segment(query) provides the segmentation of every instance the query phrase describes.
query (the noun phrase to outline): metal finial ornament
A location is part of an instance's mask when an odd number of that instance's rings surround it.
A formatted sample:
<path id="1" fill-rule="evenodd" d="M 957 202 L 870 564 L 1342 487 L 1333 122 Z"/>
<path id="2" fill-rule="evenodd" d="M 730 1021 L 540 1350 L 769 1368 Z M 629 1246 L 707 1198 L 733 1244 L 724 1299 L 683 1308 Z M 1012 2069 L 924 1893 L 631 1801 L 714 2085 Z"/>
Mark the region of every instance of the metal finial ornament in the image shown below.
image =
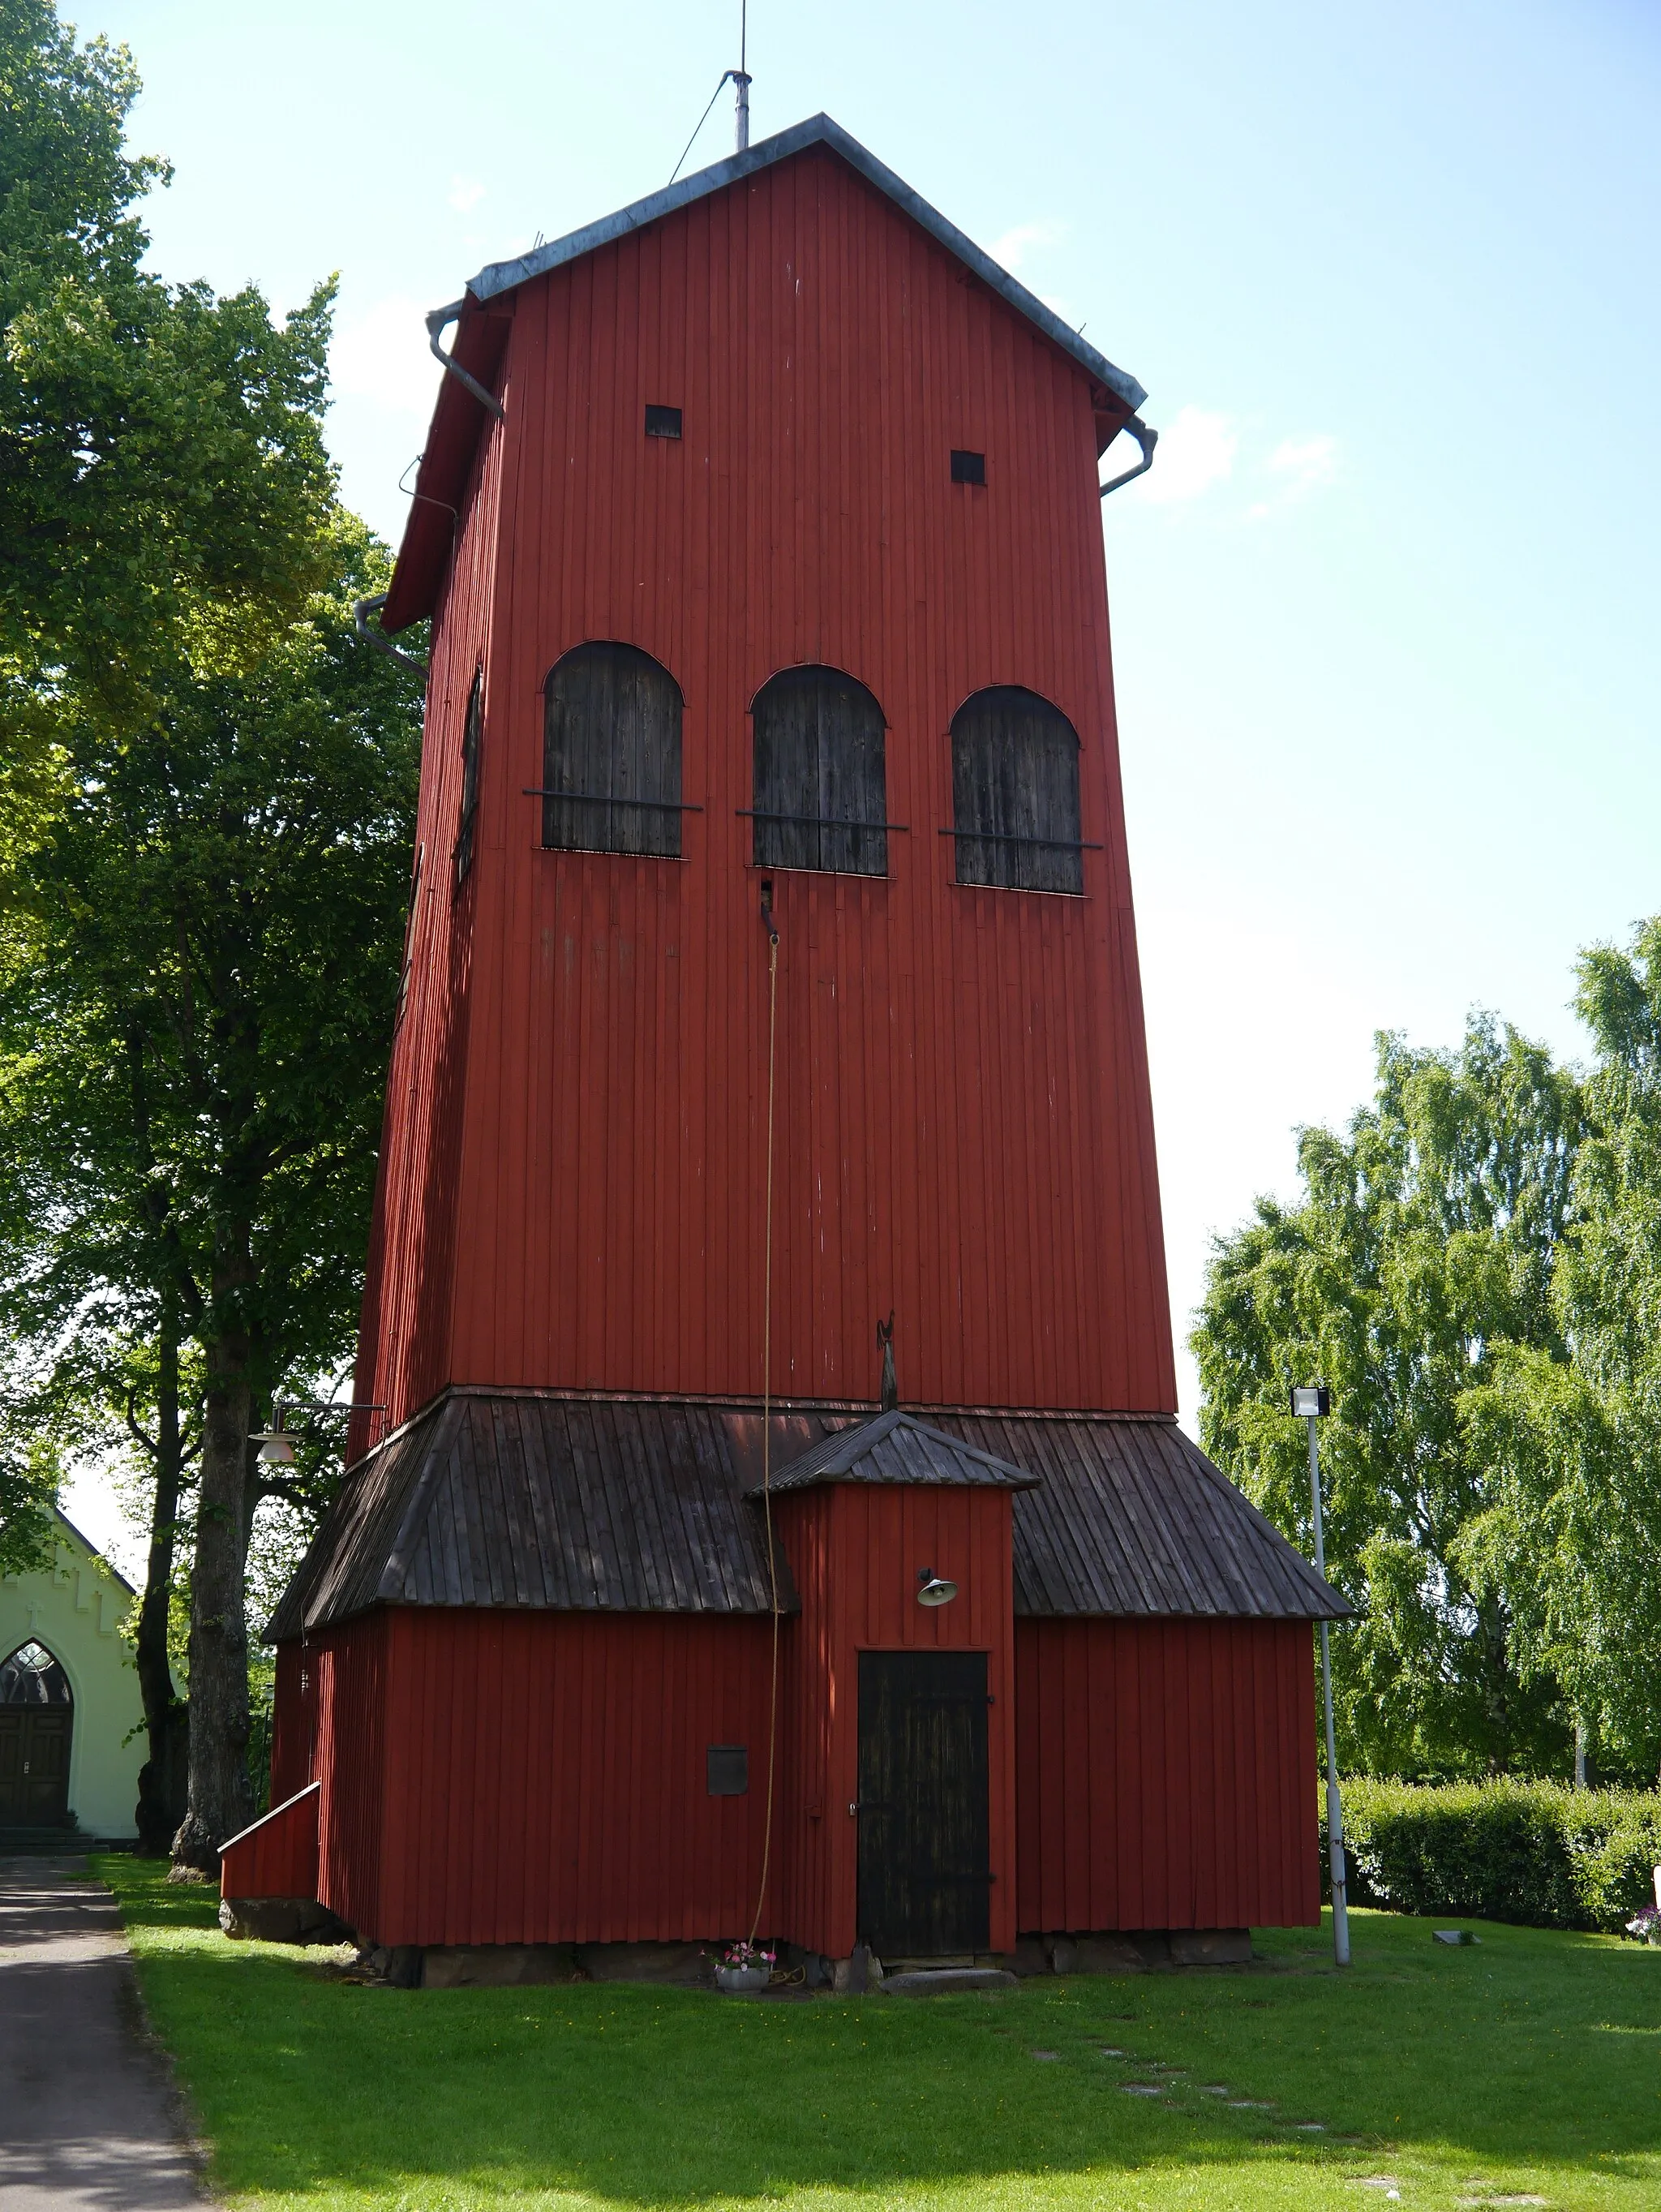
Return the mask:
<path id="1" fill-rule="evenodd" d="M 749 144 L 749 88 L 752 80 L 747 70 L 747 0 L 741 0 L 741 59 L 738 70 L 732 73 L 737 95 L 736 132 L 736 150 L 740 153 L 747 151 Z"/>
<path id="2" fill-rule="evenodd" d="M 882 1362 L 881 1388 L 881 1411 L 885 1412 L 896 1409 L 899 1404 L 896 1371 L 893 1346 L 895 1313 L 892 1310 L 885 1322 L 880 1317 L 876 1324 L 876 1340 L 882 1351 Z"/>

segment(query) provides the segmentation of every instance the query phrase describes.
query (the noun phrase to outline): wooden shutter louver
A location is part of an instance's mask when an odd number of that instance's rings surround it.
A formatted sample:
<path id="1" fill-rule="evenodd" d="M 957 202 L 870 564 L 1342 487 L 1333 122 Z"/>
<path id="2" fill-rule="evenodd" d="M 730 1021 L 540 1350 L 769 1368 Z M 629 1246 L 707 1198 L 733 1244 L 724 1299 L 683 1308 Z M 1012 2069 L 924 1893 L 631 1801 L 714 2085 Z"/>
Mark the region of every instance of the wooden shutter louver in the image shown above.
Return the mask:
<path id="1" fill-rule="evenodd" d="M 547 681 L 545 699 L 543 843 L 547 848 L 674 858 L 682 855 L 682 692 L 670 674 L 646 653 L 624 643 L 597 641 L 577 647 L 560 659 Z"/>
<path id="2" fill-rule="evenodd" d="M 462 788 L 458 833 L 452 857 L 452 888 L 458 891 L 470 870 L 474 854 L 476 817 L 477 810 L 483 713 L 482 700 L 482 667 L 476 669 L 470 690 L 464 721 L 462 748 Z"/>
<path id="3" fill-rule="evenodd" d="M 1052 704 L 1021 687 L 999 686 L 977 692 L 960 709 L 952 724 L 954 803 L 957 881 L 963 884 L 1079 895 L 1083 891 L 1079 789 L 1079 741 L 1070 722 Z"/>
<path id="4" fill-rule="evenodd" d="M 839 670 L 811 665 L 785 670 L 769 680 L 754 702 L 754 858 L 755 865 L 878 876 L 888 874 L 884 717 L 876 699 L 856 679 Z"/>

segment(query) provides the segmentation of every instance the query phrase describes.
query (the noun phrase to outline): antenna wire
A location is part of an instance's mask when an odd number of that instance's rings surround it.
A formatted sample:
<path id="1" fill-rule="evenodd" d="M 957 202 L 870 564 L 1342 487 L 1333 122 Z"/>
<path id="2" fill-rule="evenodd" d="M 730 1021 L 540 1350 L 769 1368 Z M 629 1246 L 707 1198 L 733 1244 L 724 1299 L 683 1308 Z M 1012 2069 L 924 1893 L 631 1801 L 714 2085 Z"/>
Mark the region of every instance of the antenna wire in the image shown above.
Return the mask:
<path id="1" fill-rule="evenodd" d="M 675 182 L 724 85 L 737 74 L 729 70 L 724 71 L 699 122 L 675 167 L 668 183 L 671 185 Z"/>

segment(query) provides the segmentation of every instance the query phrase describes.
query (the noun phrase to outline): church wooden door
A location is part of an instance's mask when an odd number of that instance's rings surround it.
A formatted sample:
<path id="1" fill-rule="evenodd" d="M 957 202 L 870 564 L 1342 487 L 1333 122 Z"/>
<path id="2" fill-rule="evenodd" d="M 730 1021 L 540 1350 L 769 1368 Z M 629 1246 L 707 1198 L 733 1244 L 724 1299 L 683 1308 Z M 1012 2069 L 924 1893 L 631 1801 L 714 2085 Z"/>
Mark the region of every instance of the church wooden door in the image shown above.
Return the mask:
<path id="1" fill-rule="evenodd" d="M 71 1713 L 68 1708 L 0 1706 L 0 1826 L 62 1825 L 67 1820 L 69 1763 Z"/>
<path id="2" fill-rule="evenodd" d="M 885 1958 L 982 1953 L 988 1948 L 991 1885 L 986 1655 L 983 1652 L 863 1652 L 859 1653 L 858 1915 L 859 1936 Z"/>
<path id="3" fill-rule="evenodd" d="M 63 1668 L 42 1646 L 30 1641 L 0 1663 L 0 1827 L 64 1825 L 69 1818 L 68 1796 L 73 1705 L 70 1686 Z"/>

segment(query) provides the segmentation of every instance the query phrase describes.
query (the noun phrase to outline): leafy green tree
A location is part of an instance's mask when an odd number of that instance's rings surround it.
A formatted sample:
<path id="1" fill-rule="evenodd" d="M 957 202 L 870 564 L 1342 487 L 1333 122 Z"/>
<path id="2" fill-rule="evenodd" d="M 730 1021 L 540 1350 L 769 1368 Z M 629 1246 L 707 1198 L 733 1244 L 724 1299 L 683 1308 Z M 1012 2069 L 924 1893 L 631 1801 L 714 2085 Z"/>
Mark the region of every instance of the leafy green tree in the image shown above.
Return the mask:
<path id="1" fill-rule="evenodd" d="M 1561 1765 L 1568 1728 L 1555 1676 L 1523 1665 L 1516 1644 L 1516 1595 L 1505 1578 L 1476 1571 L 1470 1532 L 1496 1500 L 1486 1450 L 1461 1419 L 1462 1399 L 1519 1345 L 1560 1359 L 1566 1351 L 1553 1290 L 1585 1115 L 1575 1079 L 1517 1033 L 1476 1018 L 1457 1053 L 1412 1050 L 1390 1034 L 1379 1037 L 1376 1097 L 1341 1135 L 1320 1127 L 1300 1133 L 1303 1200 L 1290 1208 L 1263 1198 L 1248 1225 L 1215 1242 L 1193 1345 L 1203 1389 L 1202 1435 L 1209 1450 L 1293 1541 L 1312 1547 L 1303 1425 L 1288 1417 L 1288 1385 L 1324 1379 L 1333 1389 L 1333 1416 L 1321 1426 L 1329 1573 L 1361 1615 L 1333 1639 L 1346 1760 L 1376 1772 L 1431 1776 Z"/>
<path id="2" fill-rule="evenodd" d="M 1495 1468 L 1497 1495 L 1468 1547 L 1471 1580 L 1479 1591 L 1504 1587 L 1516 1608 L 1517 1648 L 1531 1680 L 1560 1681 L 1599 1741 L 1606 1766 L 1653 1777 L 1661 1748 L 1661 917 L 1642 925 L 1627 951 L 1601 946 L 1581 957 L 1576 1005 L 1593 1038 L 1597 1059 L 1585 1086 L 1588 1132 L 1574 1168 L 1574 1231 L 1555 1271 L 1555 1306 L 1561 1345 L 1516 1346 L 1466 1406 L 1470 1446 Z"/>
<path id="3" fill-rule="evenodd" d="M 128 716 L 142 705 L 153 672 L 181 659 L 197 670 L 246 667 L 324 580 L 333 478 L 322 441 L 330 287 L 275 328 L 257 291 L 220 301 L 203 284 L 172 288 L 141 266 L 149 241 L 133 204 L 169 173 L 161 161 L 126 153 L 123 130 L 139 84 L 127 52 L 97 39 L 82 46 L 47 0 L 0 0 L 0 696 L 14 804 L 19 776 L 39 757 L 66 686 L 80 692 L 80 712 Z"/>
<path id="4" fill-rule="evenodd" d="M 134 1425 L 178 1483 L 193 1440 L 197 1486 L 191 1649 L 191 1808 L 175 1855 L 204 1869 L 247 1814 L 248 1653 L 242 1582 L 253 1506 L 267 1489 L 317 1506 L 318 1463 L 288 1474 L 255 1468 L 247 1435 L 275 1393 L 338 1368 L 353 1343 L 407 890 L 419 745 L 420 683 L 355 640 L 350 603 L 378 581 L 385 563 L 359 529 L 340 520 L 329 545 L 335 580 L 246 672 L 201 675 L 182 661 L 151 672 L 153 712 L 118 741 L 97 717 L 59 723 L 57 800 L 31 840 L 0 867 L 0 906 L 27 956 L 0 965 L 0 1178 L 27 1199 L 13 1222 L 4 1292 L 15 1329 L 90 1373 L 141 1375 Z M 158 1539 L 178 1518 L 158 1497 Z M 198 1392 L 200 1437 L 186 1435 Z"/>
<path id="5" fill-rule="evenodd" d="M 181 1844 L 202 1865 L 246 1808 L 243 1564 L 257 1484 L 246 1442 L 251 1409 L 287 1376 L 335 1369 L 350 1340 L 413 793 L 415 708 L 409 678 L 351 641 L 348 602 L 385 564 L 339 513 L 322 435 L 331 288 L 275 326 L 259 295 L 170 286 L 142 266 L 149 241 L 135 208 L 167 170 L 124 144 L 137 81 L 126 50 L 78 39 L 47 0 L 0 0 L 0 1519 L 18 1545 L 39 1522 L 42 1437 L 90 1447 L 117 1425 L 155 1474 L 149 1576 L 137 1637 L 154 1760 L 174 1715 L 165 1644 L 179 1530 L 193 1477 L 191 1809 Z"/>
<path id="6" fill-rule="evenodd" d="M 27 1572 L 46 1564 L 51 1553 L 52 1509 L 57 1503 L 60 1470 L 45 1437 L 27 1436 L 9 1449 L 0 1443 L 0 1575 Z"/>

